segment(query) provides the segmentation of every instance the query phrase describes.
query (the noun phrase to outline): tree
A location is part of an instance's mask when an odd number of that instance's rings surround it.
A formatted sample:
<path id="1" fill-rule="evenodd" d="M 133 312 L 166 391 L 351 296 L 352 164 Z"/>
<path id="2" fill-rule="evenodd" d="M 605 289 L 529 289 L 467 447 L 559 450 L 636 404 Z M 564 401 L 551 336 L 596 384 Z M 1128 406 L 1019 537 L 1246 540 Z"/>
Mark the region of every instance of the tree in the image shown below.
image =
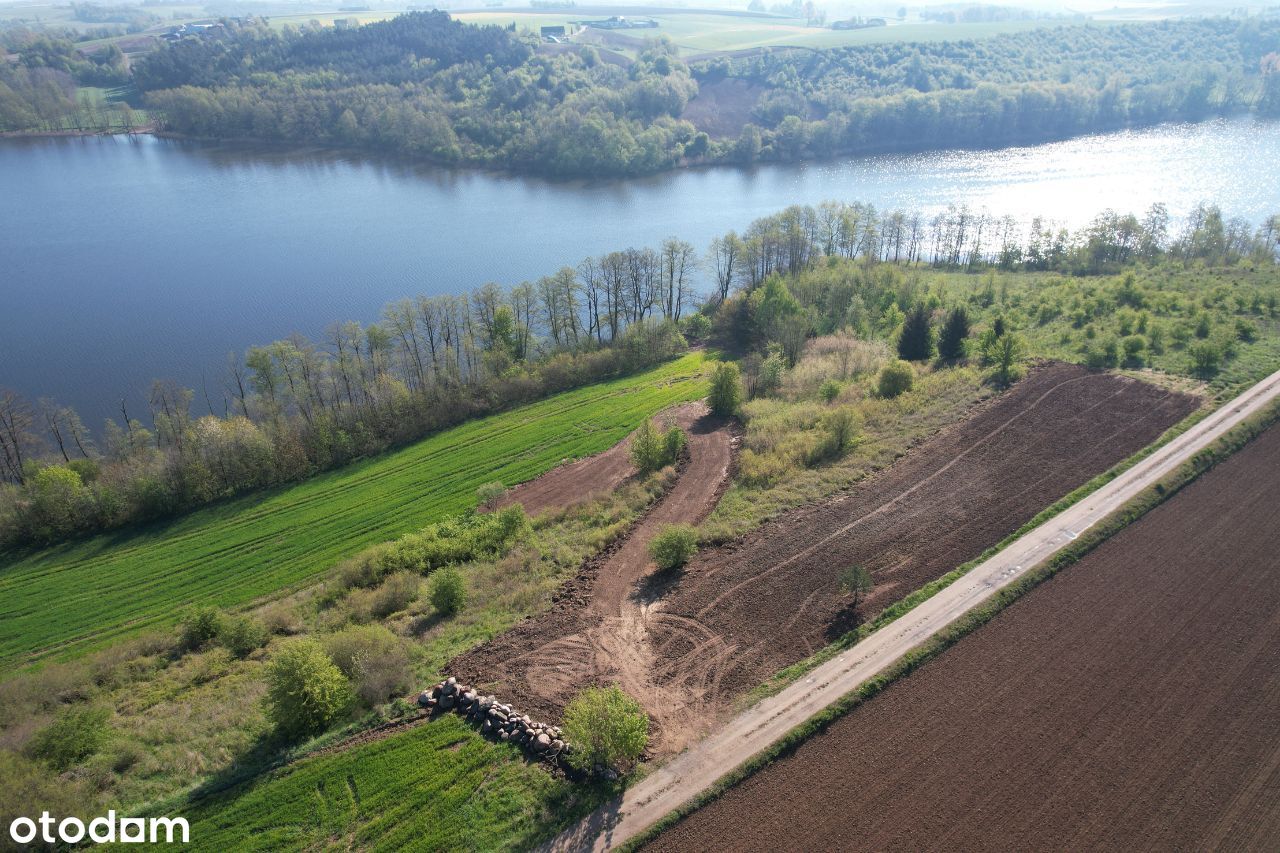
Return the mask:
<path id="1" fill-rule="evenodd" d="M 496 509 L 499 502 L 506 493 L 506 489 L 501 482 L 495 481 L 483 484 L 477 489 L 477 494 L 478 506 L 488 510 L 492 510 Z"/>
<path id="2" fill-rule="evenodd" d="M 1222 356 L 1221 350 L 1216 344 L 1210 341 L 1199 341 L 1188 348 L 1188 352 L 1191 357 L 1192 367 L 1195 373 L 1202 378 L 1210 377 L 1218 371 Z"/>
<path id="3" fill-rule="evenodd" d="M 651 473 L 663 467 L 665 454 L 662 441 L 654 429 L 650 420 L 646 417 L 632 439 L 630 449 L 630 457 L 638 472 L 643 475 Z"/>
<path id="4" fill-rule="evenodd" d="M 997 383 L 1003 386 L 1011 384 L 1018 376 L 1017 366 L 1024 356 L 1025 350 L 1025 345 L 1020 337 L 1010 332 L 998 337 L 989 349 L 988 358 L 995 367 L 994 377 Z"/>
<path id="5" fill-rule="evenodd" d="M 668 524 L 659 531 L 650 542 L 648 549 L 651 557 L 660 569 L 667 570 L 682 567 L 696 553 L 698 546 L 698 536 L 695 528 L 687 524 Z"/>
<path id="6" fill-rule="evenodd" d="M 465 604 L 467 595 L 465 580 L 460 570 L 454 566 L 445 566 L 432 573 L 429 588 L 429 599 L 434 607 L 443 615 L 451 616 L 460 611 Z"/>
<path id="7" fill-rule="evenodd" d="M 861 565 L 853 565 L 842 570 L 838 578 L 839 586 L 843 593 L 854 596 L 850 609 L 856 611 L 862 596 L 874 588 L 874 582 L 869 572 Z"/>
<path id="8" fill-rule="evenodd" d="M 887 399 L 891 399 L 911 389 L 914 381 L 914 370 L 908 361 L 897 360 L 884 365 L 879 375 L 877 388 L 880 396 Z"/>
<path id="9" fill-rule="evenodd" d="M 963 306 L 959 306 L 948 313 L 939 339 L 938 348 L 940 357 L 947 361 L 956 361 L 964 357 L 965 351 L 965 343 L 970 331 L 970 323 L 967 312 Z"/>
<path id="10" fill-rule="evenodd" d="M 648 743 L 649 718 L 640 705 L 617 685 L 601 688 L 588 688 L 579 693 L 566 707 L 564 719 L 564 733 L 573 748 L 567 755 L 571 765 L 583 770 L 612 769 L 624 770 L 640 757 Z"/>
<path id="11" fill-rule="evenodd" d="M 290 641 L 278 650 L 267 666 L 266 675 L 268 686 L 266 701 L 267 716 L 283 736 L 293 739 L 321 732 L 350 708 L 353 698 L 350 684 L 316 640 L 305 638 Z"/>
<path id="12" fill-rule="evenodd" d="M 898 353 L 900 358 L 907 361 L 925 361 L 934 355 L 934 331 L 929 313 L 923 304 L 918 304 L 906 315 L 898 342 Z"/>
<path id="13" fill-rule="evenodd" d="M 708 401 L 712 413 L 718 416 L 727 417 L 734 415 L 741 404 L 742 392 L 740 370 L 734 362 L 721 362 L 712 370 L 711 385 Z"/>

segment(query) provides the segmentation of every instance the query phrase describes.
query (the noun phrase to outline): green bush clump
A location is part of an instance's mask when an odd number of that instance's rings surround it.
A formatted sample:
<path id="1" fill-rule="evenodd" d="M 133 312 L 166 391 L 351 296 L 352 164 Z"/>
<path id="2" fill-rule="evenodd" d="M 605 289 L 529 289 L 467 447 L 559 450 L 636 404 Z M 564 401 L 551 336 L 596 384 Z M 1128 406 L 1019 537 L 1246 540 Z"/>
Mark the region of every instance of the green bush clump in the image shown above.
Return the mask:
<path id="1" fill-rule="evenodd" d="M 713 414 L 724 417 L 732 416 L 737 412 L 742 400 L 741 374 L 738 366 L 731 362 L 721 362 L 714 368 L 711 378 L 711 387 L 708 399 L 708 404 Z"/>
<path id="2" fill-rule="evenodd" d="M 450 616 L 460 611 L 465 604 L 467 595 L 465 580 L 460 570 L 453 566 L 447 566 L 434 573 L 430 581 L 429 598 L 433 606 L 443 615 Z"/>
<path id="3" fill-rule="evenodd" d="M 322 731 L 349 709 L 353 701 L 351 686 L 343 674 L 328 656 L 319 642 L 309 638 L 291 640 L 281 647 L 271 659 L 266 672 L 268 687 L 266 702 L 266 714 L 280 734 L 289 739 L 295 739 Z"/>
<path id="4" fill-rule="evenodd" d="M 97 752 L 107 740 L 109 733 L 108 721 L 111 711 L 102 707 L 81 707 L 64 710 L 53 722 L 34 737 L 26 749 L 30 757 L 43 761 L 58 772 L 63 772 Z"/>
<path id="5" fill-rule="evenodd" d="M 637 760 L 647 746 L 649 719 L 639 704 L 616 685 L 603 688 L 588 688 L 577 695 L 565 709 L 564 734 L 575 749 L 567 755 L 569 762 L 578 769 L 593 770 L 598 767 L 624 769 Z"/>
<path id="6" fill-rule="evenodd" d="M 248 616 L 225 617 L 218 633 L 218 642 L 237 658 L 244 658 L 265 645 L 268 638 L 268 631 L 261 621 Z"/>
<path id="7" fill-rule="evenodd" d="M 696 529 L 687 524 L 673 524 L 666 526 L 656 534 L 649 544 L 648 549 L 651 557 L 660 569 L 665 570 L 682 567 L 698 550 L 698 537 Z"/>
<path id="8" fill-rule="evenodd" d="M 180 646 L 185 651 L 194 651 L 204 648 L 217 639 L 223 630 L 226 617 L 219 609 L 208 606 L 197 606 L 187 610 L 180 619 Z"/>
<path id="9" fill-rule="evenodd" d="M 333 663 L 351 682 L 358 697 L 364 706 L 369 707 L 403 693 L 408 687 L 411 675 L 409 658 L 404 641 L 383 625 L 350 626 L 324 638 L 324 647 Z"/>
<path id="10" fill-rule="evenodd" d="M 383 575 L 399 570 L 414 571 L 425 574 L 445 565 L 501 556 L 529 532 L 530 525 L 522 507 L 516 504 L 491 513 L 463 515 L 442 520 L 395 540 L 381 557 L 380 562 Z"/>
<path id="11" fill-rule="evenodd" d="M 880 396 L 887 399 L 892 399 L 910 390 L 914 383 L 914 370 L 910 364 L 903 360 L 895 360 L 885 365 L 881 370 L 879 375 L 877 389 Z"/>

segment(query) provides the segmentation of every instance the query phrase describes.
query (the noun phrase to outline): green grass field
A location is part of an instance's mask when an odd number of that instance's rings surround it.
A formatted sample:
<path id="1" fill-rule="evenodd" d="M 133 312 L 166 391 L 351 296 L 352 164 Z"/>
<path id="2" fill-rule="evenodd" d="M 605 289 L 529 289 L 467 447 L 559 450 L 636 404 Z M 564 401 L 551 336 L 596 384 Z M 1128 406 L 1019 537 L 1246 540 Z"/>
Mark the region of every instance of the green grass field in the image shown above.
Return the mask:
<path id="1" fill-rule="evenodd" d="M 526 849 L 586 812 L 598 802 L 592 789 L 554 778 L 541 767 L 525 762 L 516 747 L 485 741 L 454 714 L 446 716 L 360 748 L 310 758 L 269 775 L 178 809 L 190 822 L 192 848 L 200 850 L 349 849 L 376 850 L 481 850 Z"/>
<path id="2" fill-rule="evenodd" d="M 699 398 L 705 393 L 702 353 L 693 353 L 646 373 L 561 394 L 544 401 L 447 430 L 404 449 L 316 477 L 298 485 L 227 501 L 171 521 L 114 533 L 13 558 L 0 569 L 0 672 L 48 656 L 70 657 L 140 630 L 174 623 L 184 605 L 196 602 L 231 608 L 294 587 L 331 568 L 339 559 L 375 542 L 389 539 L 445 515 L 472 508 L 477 486 L 495 480 L 510 485 L 533 478 L 564 460 L 600 452 L 620 440 L 645 417 L 673 403 Z"/>
<path id="3" fill-rule="evenodd" d="M 805 20 L 767 15 L 752 16 L 715 14 L 710 12 L 670 10 L 659 14 L 636 17 L 651 17 L 659 22 L 659 28 L 611 31 L 636 40 L 664 35 L 670 37 L 686 55 L 720 51 L 731 51 L 762 47 L 807 47 L 816 49 L 852 45 L 905 41 L 931 41 L 977 39 L 1050 25 L 1047 21 L 1019 21 L 948 25 L 925 22 L 892 22 L 889 26 L 858 30 L 836 31 L 829 27 L 805 26 Z M 522 10 L 518 12 L 485 11 L 460 13 L 455 17 L 469 23 L 507 25 L 514 23 L 519 27 L 536 31 L 542 26 L 560 25 L 576 20 L 599 17 L 571 11 L 560 11 L 541 13 Z"/>

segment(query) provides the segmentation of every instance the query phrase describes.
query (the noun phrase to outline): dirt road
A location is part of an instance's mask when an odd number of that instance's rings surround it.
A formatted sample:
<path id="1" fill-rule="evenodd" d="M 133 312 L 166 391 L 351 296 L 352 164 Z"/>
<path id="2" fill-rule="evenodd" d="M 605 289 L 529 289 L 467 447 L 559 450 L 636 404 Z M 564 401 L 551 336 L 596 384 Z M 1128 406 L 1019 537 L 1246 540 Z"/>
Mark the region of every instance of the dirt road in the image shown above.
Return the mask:
<path id="1" fill-rule="evenodd" d="M 688 435 L 689 460 L 675 484 L 617 548 L 589 564 L 571 586 L 578 604 L 558 606 L 450 662 L 448 670 L 463 680 L 480 685 L 542 718 L 559 718 L 565 703 L 585 685 L 618 682 L 647 708 L 655 723 L 655 743 L 673 752 L 698 733 L 686 724 L 698 716 L 661 701 L 662 683 L 650 640 L 650 604 L 661 582 L 637 586 L 653 569 L 647 545 L 663 526 L 674 523 L 698 523 L 711 511 L 728 482 L 737 439 L 731 425 L 711 417 L 703 403 L 683 405 L 672 414 Z M 513 499 L 530 500 L 543 509 L 564 503 L 617 477 L 619 458 L 627 460 L 627 442 L 615 449 L 553 472 L 530 484 L 526 491 L 513 490 Z M 683 669 L 694 669 L 705 664 L 693 656 L 677 663 Z"/>
<path id="2" fill-rule="evenodd" d="M 1280 426 L 1272 429 L 941 656 L 666 832 L 647 848 L 656 851 L 773 850 L 781 837 L 792 850 L 1149 850 L 1280 849 L 1280 459 Z"/>
<path id="3" fill-rule="evenodd" d="M 1143 490 L 1250 415 L 1259 411 L 1280 394 L 1280 371 L 1258 384 L 1082 501 L 1022 537 L 941 592 L 837 658 L 815 669 L 810 675 L 776 695 L 757 704 L 629 789 L 620 801 L 602 809 L 549 843 L 553 849 L 605 849 L 635 836 L 798 725 L 891 666 L 905 654 L 1057 552 L 1084 531 L 1124 505 Z"/>

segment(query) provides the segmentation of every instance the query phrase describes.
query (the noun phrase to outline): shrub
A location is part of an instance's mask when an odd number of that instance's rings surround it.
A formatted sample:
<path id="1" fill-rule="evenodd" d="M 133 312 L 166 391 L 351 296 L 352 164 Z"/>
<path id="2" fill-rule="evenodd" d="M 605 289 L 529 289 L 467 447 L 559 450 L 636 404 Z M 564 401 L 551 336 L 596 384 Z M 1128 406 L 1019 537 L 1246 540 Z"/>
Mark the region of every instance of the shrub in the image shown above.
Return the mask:
<path id="1" fill-rule="evenodd" d="M 477 490 L 477 499 L 479 507 L 489 510 L 495 509 L 501 499 L 506 493 L 506 489 L 501 482 L 494 481 L 481 485 Z"/>
<path id="2" fill-rule="evenodd" d="M 663 441 L 665 464 L 673 464 L 677 461 L 687 445 L 687 437 L 683 430 L 673 424 L 663 433 Z"/>
<path id="3" fill-rule="evenodd" d="M 408 654 L 403 641 L 381 624 L 348 628 L 330 635 L 323 640 L 324 646 L 335 666 L 352 682 L 356 694 L 364 705 L 370 707 L 402 693 L 407 689 L 411 675 Z"/>
<path id="4" fill-rule="evenodd" d="M 481 515 L 472 514 L 445 519 L 427 526 L 415 533 L 406 534 L 388 545 L 379 560 L 382 575 L 399 569 L 426 574 L 444 565 L 504 555 L 530 528 L 522 506 L 514 504 L 498 511 Z"/>
<path id="5" fill-rule="evenodd" d="M 218 638 L 223 628 L 223 624 L 226 618 L 222 612 L 216 608 L 207 606 L 199 606 L 188 609 L 180 619 L 180 645 L 183 650 L 192 651 L 203 648 Z"/>
<path id="6" fill-rule="evenodd" d="M 1256 341 L 1259 334 L 1257 326 L 1251 321 L 1242 318 L 1236 320 L 1235 327 L 1235 333 L 1238 340 L 1242 342 L 1249 343 Z"/>
<path id="7" fill-rule="evenodd" d="M 363 550 L 340 564 L 337 571 L 339 588 L 350 589 L 358 587 L 367 588 L 377 585 L 388 572 L 388 565 L 393 543 L 380 543 Z"/>
<path id="8" fill-rule="evenodd" d="M 649 554 L 660 569 L 666 570 L 681 567 L 696 553 L 698 546 L 698 538 L 696 530 L 688 524 L 673 524 L 664 526 L 649 543 Z"/>
<path id="9" fill-rule="evenodd" d="M 688 340 L 696 342 L 704 340 L 711 333 L 711 322 L 707 316 L 701 313 L 696 313 L 682 320 L 683 334 Z"/>
<path id="10" fill-rule="evenodd" d="M 965 343 L 970 331 L 970 322 L 965 308 L 961 306 L 954 309 L 948 314 L 939 339 L 938 348 L 940 357 L 947 361 L 957 361 L 965 356 Z"/>
<path id="11" fill-rule="evenodd" d="M 914 370 L 908 362 L 902 360 L 898 360 L 885 365 L 881 370 L 878 380 L 878 392 L 881 397 L 888 399 L 894 398 L 907 391 L 911 390 L 914 382 Z"/>
<path id="12" fill-rule="evenodd" d="M 564 719 L 564 734 L 575 749 L 568 754 L 569 763 L 580 769 L 593 770 L 598 767 L 624 769 L 638 759 L 648 744 L 649 719 L 639 704 L 616 685 L 603 688 L 587 688 L 577 695 L 566 708 Z"/>
<path id="13" fill-rule="evenodd" d="M 1019 377 L 1020 373 L 1018 365 L 1025 355 L 1025 346 L 1021 338 L 1012 333 L 1007 333 L 996 340 L 989 353 L 989 359 L 995 367 L 994 376 L 995 380 L 998 384 L 1007 386 Z M 1114 351 L 1116 345 L 1113 339 L 1111 346 Z"/>
<path id="14" fill-rule="evenodd" d="M 1147 339 L 1141 335 L 1131 335 L 1122 339 L 1121 346 L 1124 356 L 1124 365 L 1133 368 L 1143 367 L 1144 362 L 1143 355 L 1147 347 Z"/>
<path id="15" fill-rule="evenodd" d="M 32 757 L 43 761 L 58 772 L 63 772 L 97 752 L 107 740 L 109 729 L 107 722 L 111 711 L 102 707 L 79 707 L 66 709 L 48 726 L 37 734 L 27 747 L 28 754 Z"/>
<path id="16" fill-rule="evenodd" d="M 307 638 L 293 640 L 282 646 L 269 663 L 266 672 L 268 687 L 266 702 L 267 716 L 282 735 L 291 739 L 320 732 L 350 708 L 353 698 L 350 684 L 317 641 Z"/>
<path id="17" fill-rule="evenodd" d="M 1189 347 L 1188 351 L 1191 358 L 1193 371 L 1199 376 L 1207 378 L 1216 373 L 1219 368 L 1222 356 L 1221 352 L 1215 344 L 1209 341 L 1201 341 Z"/>
<path id="18" fill-rule="evenodd" d="M 630 447 L 631 460 L 638 471 L 643 475 L 660 469 L 663 465 L 664 450 L 661 442 L 649 419 L 645 418 L 633 437 Z"/>
<path id="19" fill-rule="evenodd" d="M 409 572 L 399 572 L 387 578 L 375 593 L 370 604 L 370 613 L 373 618 L 381 619 L 406 609 L 418 596 L 421 584 L 421 577 Z"/>
<path id="20" fill-rule="evenodd" d="M 853 596 L 852 607 L 855 611 L 860 601 L 861 596 L 874 588 L 874 582 L 869 572 L 862 565 L 854 565 L 844 569 L 840 574 L 838 580 L 842 592 Z"/>
<path id="21" fill-rule="evenodd" d="M 922 361 L 931 358 L 934 352 L 934 332 L 928 309 L 922 304 L 917 304 L 906 317 L 898 341 L 898 356 L 905 361 Z"/>
<path id="22" fill-rule="evenodd" d="M 247 616 L 225 618 L 221 626 L 218 635 L 219 642 L 236 657 L 243 659 L 266 644 L 268 636 L 267 629 L 260 621 Z"/>
<path id="23" fill-rule="evenodd" d="M 465 604 L 467 595 L 465 580 L 461 572 L 455 566 L 448 566 L 438 570 L 431 576 L 429 598 L 433 606 L 443 615 L 450 616 L 460 611 Z"/>
<path id="24" fill-rule="evenodd" d="M 822 385 L 819 392 L 823 401 L 829 404 L 833 402 L 839 395 L 842 388 L 841 384 L 837 381 L 833 379 L 827 379 Z"/>
<path id="25" fill-rule="evenodd" d="M 737 365 L 731 362 L 721 362 L 713 369 L 708 402 L 713 414 L 724 417 L 732 416 L 737 412 L 742 400 L 742 392 L 740 371 Z"/>
<path id="26" fill-rule="evenodd" d="M 826 413 L 821 420 L 821 427 L 823 431 L 823 438 L 816 446 L 812 458 L 809 460 L 811 464 L 842 456 L 855 442 L 859 432 L 859 419 L 855 410 L 849 406 L 840 406 Z"/>
<path id="27" fill-rule="evenodd" d="M 264 610 L 261 617 L 263 625 L 271 635 L 293 635 L 301 632 L 303 626 L 296 608 L 285 602 L 277 602 Z"/>

